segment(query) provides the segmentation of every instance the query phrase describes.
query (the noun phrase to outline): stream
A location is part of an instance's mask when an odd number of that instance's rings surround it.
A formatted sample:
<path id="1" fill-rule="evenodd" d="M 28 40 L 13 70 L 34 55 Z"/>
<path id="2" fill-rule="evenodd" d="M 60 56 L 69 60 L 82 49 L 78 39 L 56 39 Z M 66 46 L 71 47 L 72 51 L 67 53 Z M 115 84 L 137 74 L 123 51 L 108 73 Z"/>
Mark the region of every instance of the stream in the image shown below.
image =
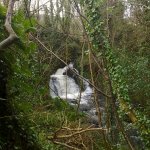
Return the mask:
<path id="1" fill-rule="evenodd" d="M 78 75 L 78 71 L 73 67 L 73 63 L 71 63 L 63 68 L 62 68 L 57 69 L 57 70 L 54 74 L 50 75 L 50 80 L 49 84 L 50 90 L 50 96 L 53 98 L 59 97 L 60 98 L 63 100 L 66 100 L 70 105 L 74 107 L 78 107 L 79 105 L 79 111 L 85 113 L 88 119 L 89 123 L 91 123 L 97 126 L 98 126 L 98 118 L 96 109 L 94 103 L 94 93 L 93 89 L 89 84 L 88 79 L 85 78 L 81 79 L 73 72 L 75 71 Z M 131 126 L 133 125 L 129 123 L 128 125 L 132 127 L 127 130 L 126 131 L 130 140 L 131 140 L 134 147 L 139 148 L 140 146 L 140 150 L 144 149 L 143 148 L 143 145 L 138 135 L 138 131 Z M 102 127 L 105 127 L 106 125 L 106 118 L 105 105 L 106 105 L 104 97 L 102 95 L 98 97 L 99 107 L 99 108 L 101 115 L 101 123 Z M 83 87 L 81 90 L 79 83 L 80 83 L 77 79 L 83 82 Z"/>
<path id="2" fill-rule="evenodd" d="M 74 67 L 73 69 L 73 65 L 71 62 L 69 65 L 64 67 L 65 68 L 59 68 L 55 73 L 50 76 L 50 80 L 49 84 L 50 88 L 50 94 L 52 98 L 54 98 L 58 97 L 62 99 L 67 100 L 69 104 L 73 106 L 78 106 L 79 104 L 79 110 L 87 115 L 89 119 L 89 122 L 94 124 L 98 124 L 98 119 L 97 115 L 96 110 L 93 103 L 93 95 L 94 95 L 92 87 L 89 85 L 88 80 L 89 79 L 81 79 L 83 82 L 83 89 L 80 88 L 79 83 L 76 82 L 75 75 L 72 70 L 78 72 Z M 103 117 L 102 118 L 104 118 L 104 113 L 104 107 L 100 107 L 101 112 Z M 100 101 L 101 104 L 105 102 L 104 101 L 101 97 Z M 104 124 L 104 119 L 101 120 L 103 120 L 103 123 L 101 124 Z"/>

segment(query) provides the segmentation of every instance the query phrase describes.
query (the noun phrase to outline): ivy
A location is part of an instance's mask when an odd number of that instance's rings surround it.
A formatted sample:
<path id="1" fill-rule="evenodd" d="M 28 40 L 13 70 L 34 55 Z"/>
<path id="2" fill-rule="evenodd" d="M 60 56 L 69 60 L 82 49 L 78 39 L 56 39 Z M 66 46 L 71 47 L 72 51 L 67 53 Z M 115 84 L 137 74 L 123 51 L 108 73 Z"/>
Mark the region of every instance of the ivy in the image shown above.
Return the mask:
<path id="1" fill-rule="evenodd" d="M 89 24 L 87 24 L 87 28 L 86 28 L 89 35 L 93 44 L 94 50 L 97 52 L 101 51 L 103 58 L 105 58 L 107 62 L 107 66 L 110 76 L 112 82 L 113 90 L 114 94 L 118 96 L 117 97 L 118 99 L 122 99 L 127 102 L 129 102 L 130 101 L 128 93 L 128 87 L 124 80 L 122 75 L 123 69 L 121 65 L 119 65 L 118 60 L 113 51 L 113 50 L 110 45 L 107 38 L 106 37 L 104 27 L 104 23 L 101 16 L 100 12 L 100 8 L 99 5 L 95 5 L 98 3 L 87 0 L 83 1 L 85 2 L 87 8 L 86 11 L 87 17 L 88 15 Z"/>
<path id="2" fill-rule="evenodd" d="M 91 41 L 93 45 L 94 51 L 98 53 L 101 53 L 101 55 L 106 61 L 106 63 L 110 78 L 112 83 L 113 91 L 114 95 L 116 95 L 118 100 L 120 100 L 120 104 L 122 101 L 124 106 L 125 102 L 128 108 L 124 107 L 120 108 L 119 113 L 121 118 L 122 116 L 122 114 L 128 113 L 131 109 L 131 102 L 128 92 L 129 94 L 129 88 L 125 80 L 124 79 L 123 75 L 126 70 L 120 65 L 119 60 L 115 54 L 113 49 L 111 47 L 105 32 L 104 22 L 101 15 L 100 10 L 100 3 L 95 2 L 97 1 L 84 0 L 84 5 L 86 5 L 86 10 L 85 10 L 89 23 L 90 24 L 86 24 L 86 29 Z M 149 128 L 149 119 L 141 113 L 138 112 L 140 111 L 136 111 L 137 119 L 136 127 L 140 130 L 141 133 L 140 134 L 146 146 L 149 147 L 149 139 L 147 135 L 148 135 L 150 131 Z M 141 126 L 141 123 L 146 124 L 143 126 Z"/>

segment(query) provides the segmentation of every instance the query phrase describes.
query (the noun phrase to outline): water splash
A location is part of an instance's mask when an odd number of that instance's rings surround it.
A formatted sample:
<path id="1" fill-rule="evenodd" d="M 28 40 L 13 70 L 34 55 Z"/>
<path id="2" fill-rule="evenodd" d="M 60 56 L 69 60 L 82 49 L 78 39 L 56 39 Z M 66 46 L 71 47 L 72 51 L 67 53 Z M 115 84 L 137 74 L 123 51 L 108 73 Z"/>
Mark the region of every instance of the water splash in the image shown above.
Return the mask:
<path id="1" fill-rule="evenodd" d="M 60 98 L 68 101 L 70 105 L 76 106 L 78 105 L 80 111 L 85 112 L 90 119 L 89 123 L 90 122 L 91 122 L 95 124 L 98 122 L 98 118 L 96 114 L 96 110 L 93 103 L 93 90 L 91 86 L 89 84 L 88 79 L 84 79 L 83 82 L 83 88 L 82 92 L 81 89 L 79 85 L 76 82 L 74 78 L 75 74 L 72 74 L 72 76 L 68 76 L 67 74 L 69 71 L 70 70 L 74 70 L 77 72 L 78 72 L 74 67 L 73 69 L 73 65 L 71 62 L 69 65 L 64 67 L 65 68 L 59 68 L 54 74 L 50 76 L 50 80 L 49 84 L 50 88 L 50 94 L 52 98 L 60 97 Z"/>
<path id="2" fill-rule="evenodd" d="M 76 83 L 74 78 L 67 75 L 67 71 L 71 69 L 73 69 L 73 65 L 71 62 L 69 65 L 64 67 L 57 70 L 56 73 L 50 76 L 50 94 L 52 98 L 59 97 L 63 99 L 67 99 L 70 100 L 70 103 L 74 101 L 79 101 L 80 99 L 80 104 L 83 105 L 83 104 L 88 106 L 88 101 L 90 100 L 93 93 L 93 91 L 88 82 L 88 79 L 87 81 L 85 80 L 83 81 L 84 87 L 84 91 L 81 92 L 81 90 L 78 84 Z"/>

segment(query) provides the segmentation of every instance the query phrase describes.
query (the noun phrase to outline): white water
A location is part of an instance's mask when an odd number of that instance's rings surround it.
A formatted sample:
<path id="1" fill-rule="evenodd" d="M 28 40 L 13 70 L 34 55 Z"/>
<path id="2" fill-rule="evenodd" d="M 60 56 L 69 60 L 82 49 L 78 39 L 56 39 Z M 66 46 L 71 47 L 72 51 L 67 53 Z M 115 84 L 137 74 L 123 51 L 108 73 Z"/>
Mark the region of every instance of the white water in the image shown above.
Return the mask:
<path id="1" fill-rule="evenodd" d="M 76 101 L 80 101 L 80 105 L 87 105 L 88 107 L 88 102 L 91 98 L 91 96 L 93 92 L 92 88 L 90 87 L 88 82 L 86 81 L 82 82 L 84 83 L 85 90 L 81 92 L 79 85 L 77 84 L 73 78 L 63 74 L 70 70 L 68 69 L 73 69 L 73 65 L 71 62 L 69 65 L 63 68 L 58 69 L 55 74 L 51 75 L 50 78 L 50 94 L 53 98 L 58 97 L 60 97 L 62 99 L 67 99 L 71 101 L 69 102 Z"/>
<path id="2" fill-rule="evenodd" d="M 55 98 L 56 97 L 60 97 L 60 98 L 68 101 L 70 105 L 77 106 L 80 100 L 79 110 L 85 112 L 85 113 L 89 119 L 89 122 L 95 124 L 95 125 L 98 124 L 98 119 L 97 115 L 96 110 L 93 104 L 93 100 L 92 94 L 93 96 L 93 90 L 90 86 L 86 79 L 83 82 L 84 86 L 84 90 L 80 93 L 80 88 L 79 86 L 75 81 L 72 74 L 72 77 L 65 75 L 69 69 L 73 69 L 76 70 L 73 68 L 73 64 L 69 64 L 69 65 L 63 68 L 58 69 L 55 74 L 51 75 L 50 78 L 50 84 L 49 82 L 50 89 L 50 93 L 51 97 Z M 106 120 L 105 107 L 104 109 L 105 104 L 105 100 L 101 97 L 101 99 L 99 96 L 99 102 L 101 106 L 100 109 L 101 113 L 102 125 L 105 126 L 106 124 Z M 140 142 L 139 137 L 133 136 L 137 134 L 134 130 L 135 133 L 132 133 L 134 131 L 130 130 L 127 132 L 130 132 L 131 136 L 130 137 L 135 144 L 136 145 Z"/>
<path id="3" fill-rule="evenodd" d="M 82 92 L 79 86 L 76 82 L 73 76 L 74 76 L 74 73 L 71 77 L 67 75 L 67 70 L 68 71 L 71 69 L 77 70 L 73 68 L 73 64 L 71 62 L 69 65 L 59 69 L 52 75 L 50 77 L 50 84 L 49 82 L 50 90 L 50 94 L 52 98 L 60 97 L 60 98 L 68 101 L 70 105 L 76 106 L 79 104 L 79 110 L 86 113 L 90 119 L 90 123 L 91 122 L 97 123 L 97 119 L 96 110 L 93 104 L 93 90 L 89 84 L 87 79 L 84 79 L 83 81 L 84 89 Z M 66 75 L 64 75 L 65 73 Z M 80 102 L 80 104 L 78 103 Z"/>

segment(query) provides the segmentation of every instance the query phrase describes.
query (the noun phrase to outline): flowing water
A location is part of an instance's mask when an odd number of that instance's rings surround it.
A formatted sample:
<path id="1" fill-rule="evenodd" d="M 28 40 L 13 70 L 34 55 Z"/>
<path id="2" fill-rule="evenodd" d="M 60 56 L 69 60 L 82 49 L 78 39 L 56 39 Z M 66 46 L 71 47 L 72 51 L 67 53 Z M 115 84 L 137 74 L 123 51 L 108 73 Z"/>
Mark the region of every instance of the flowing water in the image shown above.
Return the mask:
<path id="1" fill-rule="evenodd" d="M 87 79 L 84 79 L 83 82 L 83 90 L 82 90 L 75 80 L 74 75 L 68 76 L 67 73 L 69 70 L 74 69 L 72 63 L 69 64 L 69 65 L 59 69 L 52 75 L 50 77 L 50 84 L 49 82 L 50 90 L 50 94 L 52 98 L 58 97 L 60 98 L 68 101 L 70 105 L 76 106 L 79 105 L 79 110 L 87 114 L 88 117 L 90 117 L 90 121 L 96 123 L 97 123 L 97 119 L 96 110 L 93 103 L 93 90 L 91 86 L 89 84 Z M 103 109 L 104 108 L 100 109 L 103 110 Z"/>
<path id="2" fill-rule="evenodd" d="M 72 63 L 69 64 L 69 65 L 59 69 L 52 75 L 50 76 L 50 80 L 49 84 L 50 88 L 50 94 L 52 98 L 54 98 L 58 97 L 64 100 L 67 100 L 69 104 L 76 107 L 77 106 L 79 106 L 79 110 L 85 113 L 89 119 L 89 122 L 94 124 L 97 125 L 98 125 L 98 119 L 96 111 L 95 106 L 93 103 L 93 90 L 91 86 L 89 84 L 87 79 L 81 80 L 83 81 L 83 85 L 84 87 L 82 91 L 79 85 L 76 81 L 75 78 L 75 74 L 73 73 L 70 75 L 68 75 L 69 70 L 73 70 L 77 72 L 78 71 L 74 68 Z M 134 146 L 135 147 L 139 147 L 142 149 L 143 144 L 142 143 L 137 134 L 137 131 L 132 128 L 128 130 L 127 129 L 127 133 Z M 106 124 L 105 101 L 105 100 L 102 95 L 101 97 L 98 98 L 100 106 L 101 116 L 102 126 L 105 126 Z"/>

